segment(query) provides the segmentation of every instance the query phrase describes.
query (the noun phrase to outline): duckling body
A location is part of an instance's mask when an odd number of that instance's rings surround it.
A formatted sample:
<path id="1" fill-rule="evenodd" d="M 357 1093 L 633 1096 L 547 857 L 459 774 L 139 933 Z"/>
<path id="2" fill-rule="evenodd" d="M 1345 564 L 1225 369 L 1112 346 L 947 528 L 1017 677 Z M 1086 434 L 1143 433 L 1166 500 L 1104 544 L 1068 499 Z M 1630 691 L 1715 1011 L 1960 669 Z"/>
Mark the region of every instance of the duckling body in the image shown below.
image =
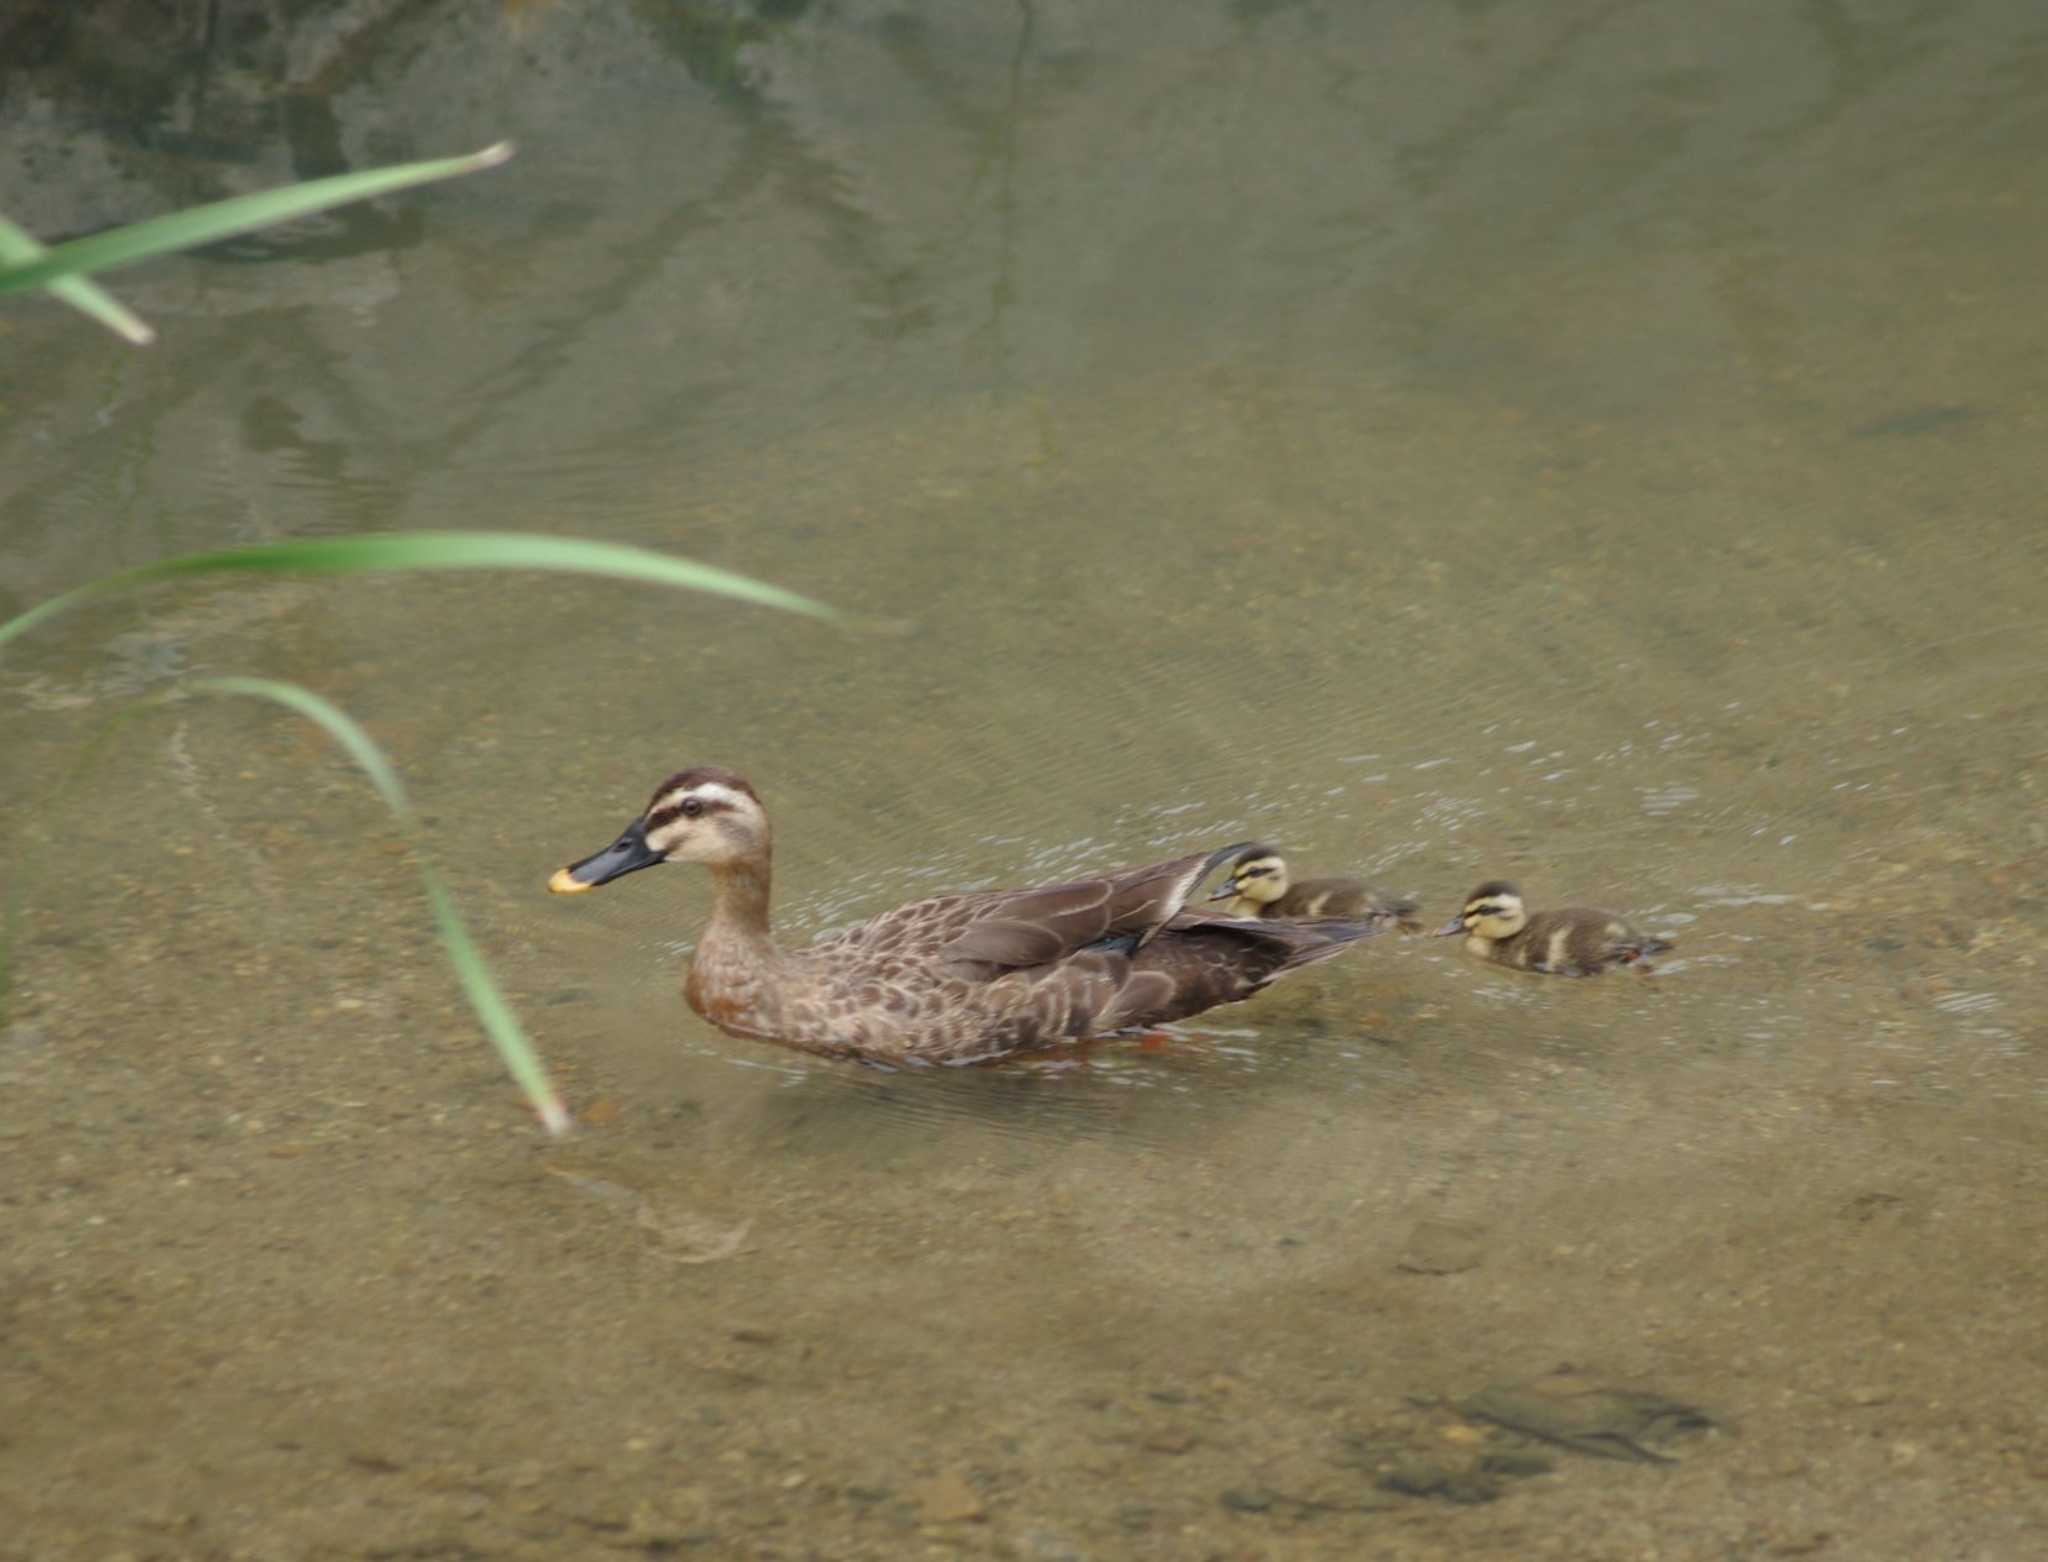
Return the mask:
<path id="1" fill-rule="evenodd" d="M 1366 918 L 1387 927 L 1408 925 L 1418 907 L 1415 901 L 1392 896 L 1356 878 L 1332 877 L 1293 881 L 1284 858 L 1273 846 L 1255 845 L 1241 850 L 1231 864 L 1229 878 L 1210 900 L 1229 900 L 1224 910 L 1229 916 L 1264 919 L 1298 919 L 1329 917 Z"/>
<path id="2" fill-rule="evenodd" d="M 713 916 L 692 955 L 684 996 L 694 1011 L 725 1032 L 813 1053 L 889 1063 L 970 1062 L 1025 1048 L 1168 1022 L 1249 997 L 1283 974 L 1333 956 L 1380 929 L 1367 919 L 1279 925 L 1184 910 L 1184 901 L 1207 874 L 1241 845 L 1048 887 L 942 895 L 905 905 L 802 950 L 783 950 L 769 930 L 771 838 L 767 816 L 752 785 L 729 770 L 703 766 L 673 775 L 611 846 L 555 873 L 549 888 L 571 894 L 669 860 L 702 862 L 714 876 Z"/>
<path id="3" fill-rule="evenodd" d="M 1470 894 L 1460 915 L 1438 930 L 1439 937 L 1463 933 L 1466 951 L 1490 962 L 1539 973 L 1578 976 L 1598 975 L 1611 966 L 1634 964 L 1648 972 L 1644 957 L 1674 948 L 1670 941 L 1638 931 L 1617 914 L 1595 908 L 1573 907 L 1529 913 L 1516 886 L 1503 880 L 1484 882 Z"/>

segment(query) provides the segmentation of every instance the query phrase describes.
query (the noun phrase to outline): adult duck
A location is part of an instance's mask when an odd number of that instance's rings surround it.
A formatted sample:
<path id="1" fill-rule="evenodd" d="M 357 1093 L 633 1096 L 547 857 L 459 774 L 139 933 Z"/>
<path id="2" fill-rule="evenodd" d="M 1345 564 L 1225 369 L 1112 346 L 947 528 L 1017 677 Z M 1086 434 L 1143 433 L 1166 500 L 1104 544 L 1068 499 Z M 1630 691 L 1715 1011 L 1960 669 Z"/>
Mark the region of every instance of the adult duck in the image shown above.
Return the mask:
<path id="1" fill-rule="evenodd" d="M 711 921 L 693 951 L 684 996 L 695 1011 L 726 1033 L 820 1054 L 891 1064 L 967 1063 L 1037 1046 L 1158 1025 L 1250 997 L 1280 976 L 1335 955 L 1381 929 L 1376 919 L 1260 921 L 1185 910 L 1186 899 L 1215 867 L 1246 850 L 1246 842 L 1097 877 L 1033 888 L 953 893 L 909 903 L 799 951 L 778 946 L 769 927 L 772 829 L 756 788 L 730 770 L 709 766 L 683 770 L 660 784 L 644 811 L 607 847 L 554 873 L 549 888 L 577 894 L 668 861 L 703 863 L 713 876 Z"/>

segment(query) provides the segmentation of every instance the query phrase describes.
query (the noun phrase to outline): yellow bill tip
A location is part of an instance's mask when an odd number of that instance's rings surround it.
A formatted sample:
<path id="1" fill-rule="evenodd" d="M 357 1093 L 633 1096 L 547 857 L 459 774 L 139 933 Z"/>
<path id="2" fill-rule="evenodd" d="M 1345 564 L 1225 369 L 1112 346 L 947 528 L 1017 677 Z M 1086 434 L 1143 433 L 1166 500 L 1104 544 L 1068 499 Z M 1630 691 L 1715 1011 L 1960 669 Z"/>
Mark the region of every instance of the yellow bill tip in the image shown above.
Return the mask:
<path id="1" fill-rule="evenodd" d="M 549 891 L 556 894 L 573 894 L 587 892 L 596 886 L 589 883 L 576 879 L 568 867 L 564 867 L 555 871 L 548 882 Z"/>

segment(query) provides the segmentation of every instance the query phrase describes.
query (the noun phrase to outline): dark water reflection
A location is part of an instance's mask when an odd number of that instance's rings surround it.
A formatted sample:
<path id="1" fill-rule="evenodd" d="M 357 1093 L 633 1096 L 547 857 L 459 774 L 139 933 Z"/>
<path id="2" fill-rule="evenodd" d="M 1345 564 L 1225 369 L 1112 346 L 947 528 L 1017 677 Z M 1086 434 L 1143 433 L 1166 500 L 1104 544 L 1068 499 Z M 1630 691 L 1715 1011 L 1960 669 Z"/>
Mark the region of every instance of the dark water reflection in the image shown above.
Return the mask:
<path id="1" fill-rule="evenodd" d="M 647 1502 L 732 1549 L 764 1522 L 841 1556 L 1005 1544 L 1013 1555 L 1327 1555 L 1382 1543 L 1386 1519 L 1354 1509 L 1387 1461 L 1464 1446 L 1414 1409 L 1557 1366 L 1726 1401 L 1743 1434 L 1657 1489 L 1574 1467 L 1526 1504 L 1404 1521 L 1416 1554 L 1804 1554 L 1811 1532 L 1749 1513 L 1765 1481 L 1859 1555 L 2004 1554 L 2039 1511 L 2039 1436 L 1991 1409 L 2034 1373 L 2046 1039 L 2041 312 L 2044 13 L 2021 1 L 1850 8 L 1562 5 L 397 8 L 357 44 L 249 27 L 208 89 L 169 92 L 170 142 L 95 122 L 57 76 L 15 75 L 4 143 L 79 147 L 60 178 L 17 151 L 8 214 L 49 235 L 155 209 L 171 184 L 238 186 L 331 163 L 521 141 L 508 170 L 394 203 L 392 246 L 293 240 L 115 278 L 165 342 L 135 355 L 49 305 L 8 309 L 0 612 L 122 565 L 232 542 L 399 526 L 560 529 L 687 553 L 910 627 L 852 637 L 703 599 L 527 577 L 192 586 L 81 612 L 5 652 L 0 752 L 38 861 L 0 1074 L 18 1102 L 7 1183 L 36 1195 L 9 1275 L 40 1370 L 15 1374 L 51 1431 L 25 1450 L 45 1552 L 121 1549 L 70 1451 L 189 1444 L 297 1504 L 287 1547 L 322 1555 L 363 1509 L 319 1472 L 469 1462 L 477 1489 L 527 1491 L 552 1540 L 480 1511 L 442 1515 L 479 1550 L 657 1530 Z M 701 761 L 746 771 L 778 822 L 778 921 L 798 941 L 921 893 L 1055 878 L 1257 835 L 1314 871 L 1361 872 L 1447 916 L 1480 878 L 1514 876 L 1537 904 L 1609 904 L 1679 942 L 1654 977 L 1548 982 L 1476 966 L 1448 940 L 1394 938 L 1172 1035 L 984 1069 L 893 1074 L 817 1065 L 709 1033 L 676 991 L 708 887 L 682 871 L 551 903 L 545 874 L 613 832 L 662 774 Z M 267 711 L 181 704 L 96 736 L 130 697 L 227 670 L 304 679 L 367 720 L 414 785 L 444 862 L 547 1053 L 597 1118 L 554 1183 L 449 989 L 383 822 L 335 756 Z M 539 1408 L 601 1493 L 519 1484 Z M 665 1268 L 635 1244 L 695 1212 L 733 1236 Z M 207 1489 L 208 1538 L 256 1545 L 244 1490 L 224 1474 Z M 911 1482 L 963 1470 L 986 1522 L 949 1525 Z M 1429 1222 L 1468 1232 L 1471 1264 L 1399 1266 Z M 174 1408 L 123 1397 L 141 1361 L 188 1377 Z M 324 108 L 263 129 L 266 70 Z M 696 1490 L 617 1460 L 622 1438 L 673 1452 Z M 406 1535 L 446 1494 L 420 1481 L 381 1511 Z M 216 1328 L 285 1347 L 216 1374 Z M 309 1381 L 324 1408 L 248 1431 Z"/>

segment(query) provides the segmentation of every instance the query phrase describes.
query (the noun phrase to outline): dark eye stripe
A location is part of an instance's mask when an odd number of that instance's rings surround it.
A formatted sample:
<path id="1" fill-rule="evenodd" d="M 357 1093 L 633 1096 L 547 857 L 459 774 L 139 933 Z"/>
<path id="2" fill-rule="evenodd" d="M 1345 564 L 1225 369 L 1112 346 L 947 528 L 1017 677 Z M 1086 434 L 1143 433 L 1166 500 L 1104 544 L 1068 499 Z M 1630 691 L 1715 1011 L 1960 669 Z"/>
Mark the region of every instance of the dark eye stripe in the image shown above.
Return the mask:
<path id="1" fill-rule="evenodd" d="M 691 817 L 685 813 L 683 802 L 697 803 L 700 812 L 693 817 L 704 817 L 714 813 L 732 811 L 733 805 L 726 800 L 700 797 L 692 797 L 662 808 L 649 815 L 645 827 L 649 830 L 656 830 L 682 817 Z"/>

